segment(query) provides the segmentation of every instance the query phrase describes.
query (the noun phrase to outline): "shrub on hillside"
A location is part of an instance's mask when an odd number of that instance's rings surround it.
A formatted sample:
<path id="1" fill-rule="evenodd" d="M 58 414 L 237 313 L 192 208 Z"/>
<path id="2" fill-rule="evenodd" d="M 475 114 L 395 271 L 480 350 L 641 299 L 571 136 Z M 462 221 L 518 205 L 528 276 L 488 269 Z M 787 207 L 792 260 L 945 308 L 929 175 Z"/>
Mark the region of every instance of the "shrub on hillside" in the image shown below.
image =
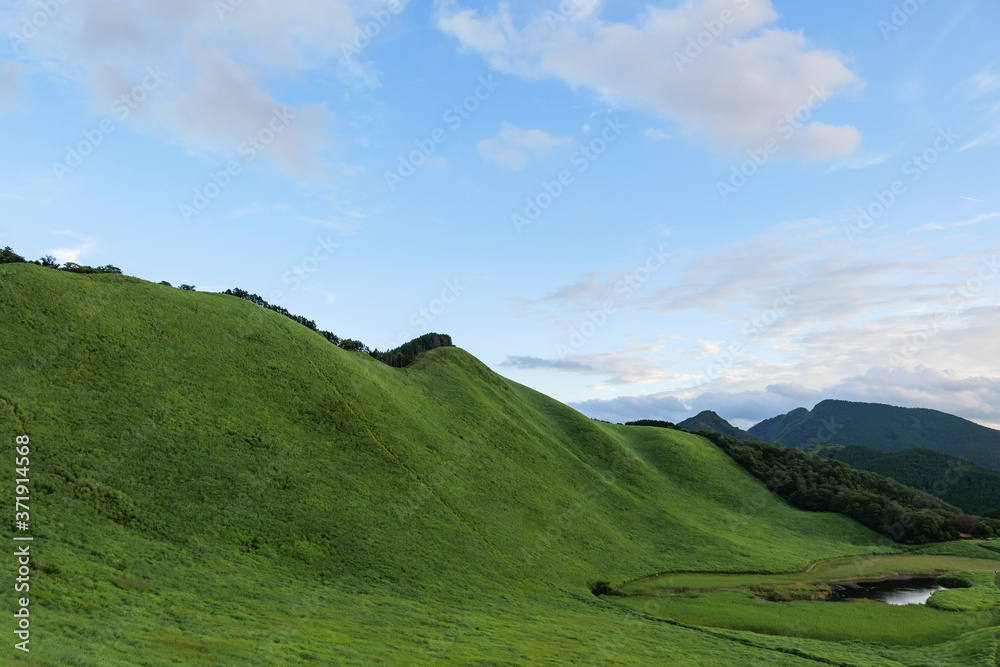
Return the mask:
<path id="1" fill-rule="evenodd" d="M 26 262 L 25 258 L 14 252 L 10 246 L 7 246 L 0 251 L 0 264 L 7 263 L 24 263 Z"/>

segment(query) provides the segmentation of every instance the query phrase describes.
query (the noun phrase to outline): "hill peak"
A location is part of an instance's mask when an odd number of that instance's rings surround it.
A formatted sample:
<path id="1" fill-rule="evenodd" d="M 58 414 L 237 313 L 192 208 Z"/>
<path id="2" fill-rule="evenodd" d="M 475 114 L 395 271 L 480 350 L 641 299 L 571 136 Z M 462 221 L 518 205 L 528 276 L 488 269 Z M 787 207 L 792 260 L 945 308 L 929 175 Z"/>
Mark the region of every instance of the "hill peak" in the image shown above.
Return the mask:
<path id="1" fill-rule="evenodd" d="M 761 422 L 748 430 L 753 436 L 772 442 L 802 448 L 817 444 L 861 445 L 884 452 L 896 452 L 919 447 L 966 459 L 978 465 L 1000 470 L 1000 432 L 959 417 L 933 409 L 900 407 L 877 403 L 867 403 L 828 399 L 817 404 L 811 411 L 803 407 Z"/>
<path id="2" fill-rule="evenodd" d="M 705 410 L 694 416 L 679 423 L 678 427 L 691 431 L 707 431 L 714 432 L 744 440 L 757 440 L 757 438 L 750 433 L 734 426 L 720 416 L 716 412 L 709 410 Z"/>

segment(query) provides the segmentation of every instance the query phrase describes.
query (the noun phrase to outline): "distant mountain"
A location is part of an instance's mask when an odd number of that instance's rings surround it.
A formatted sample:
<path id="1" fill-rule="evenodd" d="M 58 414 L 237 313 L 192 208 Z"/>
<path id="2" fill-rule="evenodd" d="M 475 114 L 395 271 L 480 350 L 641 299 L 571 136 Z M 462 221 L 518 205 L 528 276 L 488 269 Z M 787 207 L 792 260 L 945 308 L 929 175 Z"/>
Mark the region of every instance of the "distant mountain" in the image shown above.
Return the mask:
<path id="1" fill-rule="evenodd" d="M 732 425 L 713 411 L 707 410 L 695 416 L 681 422 L 677 424 L 677 427 L 691 431 L 705 431 L 714 432 L 733 437 L 742 440 L 756 441 L 758 438 L 748 432 L 738 428 Z"/>
<path id="2" fill-rule="evenodd" d="M 970 514 L 995 516 L 1000 510 L 1000 472 L 975 465 L 966 460 L 924 448 L 915 448 L 896 453 L 888 453 L 861 446 L 826 445 L 810 448 L 811 452 L 823 457 L 844 462 L 856 468 L 873 472 L 934 495 Z"/>
<path id="3" fill-rule="evenodd" d="M 894 407 L 881 404 L 827 400 L 819 403 L 812 411 L 801 407 L 786 414 L 766 420 L 748 430 L 751 434 L 763 440 L 800 448 L 816 444 L 862 445 L 884 452 L 901 452 L 908 449 L 924 448 L 965 459 L 975 464 L 1000 471 L 1000 431 L 984 427 L 964 419 L 932 409 Z"/>

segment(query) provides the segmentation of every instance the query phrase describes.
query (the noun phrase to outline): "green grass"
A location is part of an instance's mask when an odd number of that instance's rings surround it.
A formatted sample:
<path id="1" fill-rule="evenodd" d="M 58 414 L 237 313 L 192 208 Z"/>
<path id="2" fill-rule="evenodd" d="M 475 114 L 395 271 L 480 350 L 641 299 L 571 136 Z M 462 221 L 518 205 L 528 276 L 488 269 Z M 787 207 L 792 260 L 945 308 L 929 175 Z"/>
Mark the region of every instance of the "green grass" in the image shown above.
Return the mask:
<path id="1" fill-rule="evenodd" d="M 619 427 L 594 422 L 550 398 L 497 376 L 462 349 L 438 348 L 406 370 L 392 369 L 364 355 L 345 352 L 288 319 L 233 297 L 176 290 L 123 276 L 66 274 L 30 265 L 3 265 L 0 276 L 0 439 L 31 435 L 33 566 L 33 662 L 40 665 L 297 664 L 550 664 L 813 665 L 811 656 L 834 655 L 849 665 L 965 664 L 997 638 L 987 632 L 963 637 L 952 647 L 902 653 L 881 647 L 812 643 L 793 638 L 776 647 L 770 637 L 660 623 L 589 594 L 589 581 L 622 581 L 665 570 L 796 571 L 819 559 L 901 550 L 842 516 L 799 512 L 777 499 L 707 440 L 665 429 Z M 0 595 L 0 611 L 9 618 L 14 600 Z M 12 574 L 12 559 L 0 561 L 5 578 Z M 4 502 L 12 503 L 12 486 L 4 485 Z"/>
<path id="2" fill-rule="evenodd" d="M 955 572 L 941 579 L 942 584 L 953 587 L 948 590 L 936 592 L 928 602 L 928 606 L 945 611 L 964 612 L 974 612 L 1000 610 L 1000 590 L 997 586 L 997 582 L 1000 577 L 992 569 L 987 571 Z"/>
<path id="3" fill-rule="evenodd" d="M 995 560 L 920 554 L 899 554 L 834 559 L 815 563 L 806 571 L 791 573 L 755 574 L 671 573 L 638 580 L 619 587 L 623 593 L 634 597 L 616 598 L 620 603 L 649 615 L 691 624 L 778 635 L 791 635 L 827 641 L 861 641 L 897 645 L 923 646 L 952 640 L 968 632 L 996 626 L 1000 620 L 1000 590 L 996 586 Z M 837 603 L 823 602 L 831 583 L 940 575 L 943 584 L 957 588 L 935 592 L 926 605 L 909 605 L 901 607 L 863 601 Z M 796 601 L 771 602 L 775 599 Z"/>
<path id="4" fill-rule="evenodd" d="M 1000 540 L 978 540 L 974 541 L 958 541 L 921 546 L 912 548 L 910 552 L 915 554 L 948 555 L 968 558 L 1000 560 Z M 996 569 L 1000 569 L 1000 564 L 994 564 Z"/>
<path id="5" fill-rule="evenodd" d="M 745 588 L 757 586 L 785 586 L 795 584 L 833 583 L 855 580 L 875 580 L 899 576 L 933 576 L 953 571 L 968 570 L 988 570 L 992 572 L 1000 563 L 991 560 L 943 555 L 909 554 L 886 555 L 842 558 L 814 563 L 810 569 L 795 572 L 763 574 L 746 573 L 738 574 L 720 574 L 700 572 L 678 573 L 667 573 L 634 581 L 620 587 L 622 591 L 632 594 L 652 593 L 673 588 L 709 589 L 715 590 Z"/>
<path id="6" fill-rule="evenodd" d="M 946 642 L 968 632 L 994 626 L 1000 621 L 1000 612 L 988 612 L 959 614 L 920 605 L 895 606 L 871 602 L 838 603 L 813 601 L 771 602 L 759 600 L 751 594 L 740 592 L 720 592 L 663 598 L 638 597 L 621 599 L 621 604 L 653 616 L 681 621 L 689 624 L 786 636 L 804 637 L 828 641 L 857 641 L 898 645 L 921 646 Z"/>

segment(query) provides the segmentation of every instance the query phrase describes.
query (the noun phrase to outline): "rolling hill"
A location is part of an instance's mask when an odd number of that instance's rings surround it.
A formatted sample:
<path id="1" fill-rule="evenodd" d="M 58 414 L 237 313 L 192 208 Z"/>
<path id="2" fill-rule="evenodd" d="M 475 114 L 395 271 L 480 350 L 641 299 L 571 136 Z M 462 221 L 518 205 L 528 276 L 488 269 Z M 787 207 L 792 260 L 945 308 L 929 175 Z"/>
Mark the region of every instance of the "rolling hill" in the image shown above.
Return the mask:
<path id="1" fill-rule="evenodd" d="M 860 445 L 885 452 L 898 452 L 914 448 L 926 448 L 952 456 L 963 458 L 979 466 L 1000 470 L 1000 432 L 936 410 L 917 408 L 904 408 L 872 403 L 860 403 L 826 399 L 810 410 L 803 408 L 763 421 L 748 430 L 751 434 L 763 440 L 801 448 L 816 444 Z"/>
<path id="2" fill-rule="evenodd" d="M 596 580 L 624 581 L 660 571 L 778 572 L 802 570 L 816 559 L 901 549 L 840 515 L 795 511 L 709 442 L 691 433 L 598 423 L 537 392 L 502 378 L 461 349 L 442 346 L 403 370 L 341 348 L 286 317 L 233 296 L 179 290 L 116 274 L 78 275 L 31 265 L 1 265 L 0 275 L 0 431 L 6 439 L 30 435 L 32 650 L 24 665 L 498 664 L 857 665 L 983 664 L 996 640 L 996 629 L 977 630 L 944 645 L 913 648 L 800 640 L 792 628 L 781 638 L 655 620 L 590 594 Z M 17 603 L 7 594 L 0 607 L 9 619 Z M 1 571 L 12 578 L 16 562 L 4 557 Z M 7 484 L 4 499 L 13 507 L 14 486 Z M 10 541 L 13 528 L 5 522 L 1 536 Z"/>

